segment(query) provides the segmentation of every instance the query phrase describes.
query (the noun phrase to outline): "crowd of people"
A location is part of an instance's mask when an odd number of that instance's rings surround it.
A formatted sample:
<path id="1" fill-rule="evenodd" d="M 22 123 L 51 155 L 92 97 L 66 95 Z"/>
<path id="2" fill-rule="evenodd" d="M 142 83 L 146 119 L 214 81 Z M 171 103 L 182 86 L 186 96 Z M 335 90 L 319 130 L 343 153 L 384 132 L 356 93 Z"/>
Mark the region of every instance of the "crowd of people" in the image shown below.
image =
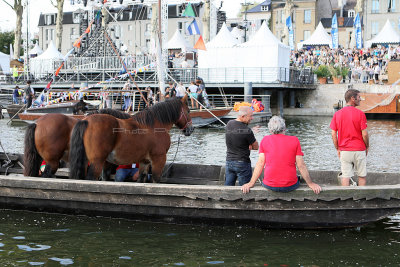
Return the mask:
<path id="1" fill-rule="evenodd" d="M 341 48 L 337 49 L 331 49 L 325 46 L 323 47 L 315 47 L 308 49 L 303 49 L 291 52 L 290 65 L 294 67 L 302 68 L 307 67 L 317 67 L 320 65 L 330 65 L 346 67 L 350 69 L 347 79 L 354 83 L 365 83 L 372 79 L 377 83 L 382 83 L 382 81 L 386 79 L 387 67 L 390 60 L 400 59 L 400 46 L 392 47 L 379 46 L 374 48 L 350 49 L 345 49 Z"/>

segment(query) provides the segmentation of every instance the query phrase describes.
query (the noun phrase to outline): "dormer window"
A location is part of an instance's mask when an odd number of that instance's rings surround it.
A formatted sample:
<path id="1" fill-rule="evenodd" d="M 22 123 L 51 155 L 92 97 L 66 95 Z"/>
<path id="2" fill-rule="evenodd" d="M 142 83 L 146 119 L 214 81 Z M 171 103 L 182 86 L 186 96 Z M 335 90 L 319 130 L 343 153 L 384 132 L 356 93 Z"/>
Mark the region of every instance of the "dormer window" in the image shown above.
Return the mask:
<path id="1" fill-rule="evenodd" d="M 261 7 L 261 11 L 269 11 L 269 6 L 267 5 L 262 5 Z"/>
<path id="2" fill-rule="evenodd" d="M 349 10 L 348 13 L 348 17 L 355 17 L 355 11 L 353 10 Z"/>

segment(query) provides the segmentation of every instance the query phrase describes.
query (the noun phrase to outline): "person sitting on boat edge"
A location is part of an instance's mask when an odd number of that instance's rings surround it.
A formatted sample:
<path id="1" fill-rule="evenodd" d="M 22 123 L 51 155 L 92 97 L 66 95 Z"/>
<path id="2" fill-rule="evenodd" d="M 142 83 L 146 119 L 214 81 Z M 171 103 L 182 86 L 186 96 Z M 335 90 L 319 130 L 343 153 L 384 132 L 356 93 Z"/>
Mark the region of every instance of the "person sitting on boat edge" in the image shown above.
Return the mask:
<path id="1" fill-rule="evenodd" d="M 137 180 L 139 177 L 139 164 L 138 164 L 132 163 L 134 164 L 124 165 L 119 165 L 117 168 L 115 176 L 115 182 L 120 182 L 137 181 Z"/>
<path id="2" fill-rule="evenodd" d="M 366 174 L 367 176 L 366 160 L 369 149 L 369 137 L 367 129 L 367 122 L 365 113 L 355 107 L 360 105 L 361 98 L 359 90 L 352 89 L 348 89 L 345 94 L 346 107 L 343 108 L 335 113 L 330 124 L 332 139 L 341 163 L 341 169 L 342 173 L 341 184 L 343 186 L 349 186 L 350 179 L 354 174 L 356 172 L 358 176 L 358 185 L 362 186 L 366 185 Z"/>
<path id="3" fill-rule="evenodd" d="M 259 157 L 250 182 L 243 185 L 241 189 L 244 194 L 249 193 L 251 188 L 253 187 L 264 169 L 264 177 L 262 183 L 265 188 L 278 192 L 289 192 L 298 188 L 300 184 L 296 171 L 296 164 L 307 185 L 317 194 L 319 194 L 321 190 L 320 186 L 312 181 L 304 161 L 300 143 L 297 137 L 285 135 L 286 127 L 284 119 L 278 116 L 273 116 L 268 123 L 268 128 L 271 134 L 264 137 L 260 144 Z"/>
<path id="4" fill-rule="evenodd" d="M 227 149 L 226 164 L 226 168 L 225 172 L 226 176 L 225 181 L 225 185 L 230 186 L 234 186 L 238 178 L 239 181 L 239 186 L 249 182 L 252 176 L 252 170 L 250 156 L 250 150 L 258 150 L 259 146 L 252 130 L 247 126 L 253 118 L 253 112 L 251 108 L 247 106 L 242 106 L 239 110 L 237 119 L 229 121 L 226 127 L 226 143 Z"/>

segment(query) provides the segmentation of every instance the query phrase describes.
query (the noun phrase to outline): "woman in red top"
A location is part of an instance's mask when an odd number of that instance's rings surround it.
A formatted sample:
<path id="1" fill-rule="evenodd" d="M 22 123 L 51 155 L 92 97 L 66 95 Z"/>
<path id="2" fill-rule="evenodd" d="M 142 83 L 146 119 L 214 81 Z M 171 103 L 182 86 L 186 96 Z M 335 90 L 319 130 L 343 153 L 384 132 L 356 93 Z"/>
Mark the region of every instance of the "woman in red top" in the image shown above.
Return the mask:
<path id="1" fill-rule="evenodd" d="M 318 195 L 322 188 L 317 184 L 313 183 L 310 177 L 303 158 L 303 153 L 298 138 L 294 136 L 289 136 L 285 135 L 286 126 L 284 120 L 278 116 L 273 116 L 268 123 L 268 128 L 271 134 L 264 137 L 260 144 L 259 154 L 259 158 L 254 171 L 250 182 L 242 186 L 243 193 L 248 193 L 255 184 L 263 169 L 264 169 L 264 178 L 262 184 L 264 187 L 277 192 L 289 192 L 299 188 L 299 180 L 296 171 L 296 166 L 298 167 L 301 174 L 309 187 Z"/>

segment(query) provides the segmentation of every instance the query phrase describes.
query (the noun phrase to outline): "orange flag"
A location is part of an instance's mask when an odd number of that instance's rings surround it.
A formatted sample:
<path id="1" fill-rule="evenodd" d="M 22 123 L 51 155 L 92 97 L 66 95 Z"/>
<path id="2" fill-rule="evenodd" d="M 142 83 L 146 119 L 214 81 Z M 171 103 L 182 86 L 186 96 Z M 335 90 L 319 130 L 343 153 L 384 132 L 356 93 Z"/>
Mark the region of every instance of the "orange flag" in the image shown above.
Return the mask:
<path id="1" fill-rule="evenodd" d="M 205 50 L 206 52 L 206 47 L 202 37 L 201 34 L 198 40 L 194 46 L 195 49 Z"/>
<path id="2" fill-rule="evenodd" d="M 89 25 L 85 31 L 86 34 L 90 33 L 92 24 L 93 24 L 93 20 Z"/>
<path id="3" fill-rule="evenodd" d="M 73 47 L 75 47 L 80 48 L 81 44 L 81 37 L 80 37 L 74 42 Z"/>
<path id="4" fill-rule="evenodd" d="M 64 62 L 63 62 L 60 67 L 56 70 L 55 75 L 56 76 L 58 76 L 59 73 L 64 64 Z"/>

